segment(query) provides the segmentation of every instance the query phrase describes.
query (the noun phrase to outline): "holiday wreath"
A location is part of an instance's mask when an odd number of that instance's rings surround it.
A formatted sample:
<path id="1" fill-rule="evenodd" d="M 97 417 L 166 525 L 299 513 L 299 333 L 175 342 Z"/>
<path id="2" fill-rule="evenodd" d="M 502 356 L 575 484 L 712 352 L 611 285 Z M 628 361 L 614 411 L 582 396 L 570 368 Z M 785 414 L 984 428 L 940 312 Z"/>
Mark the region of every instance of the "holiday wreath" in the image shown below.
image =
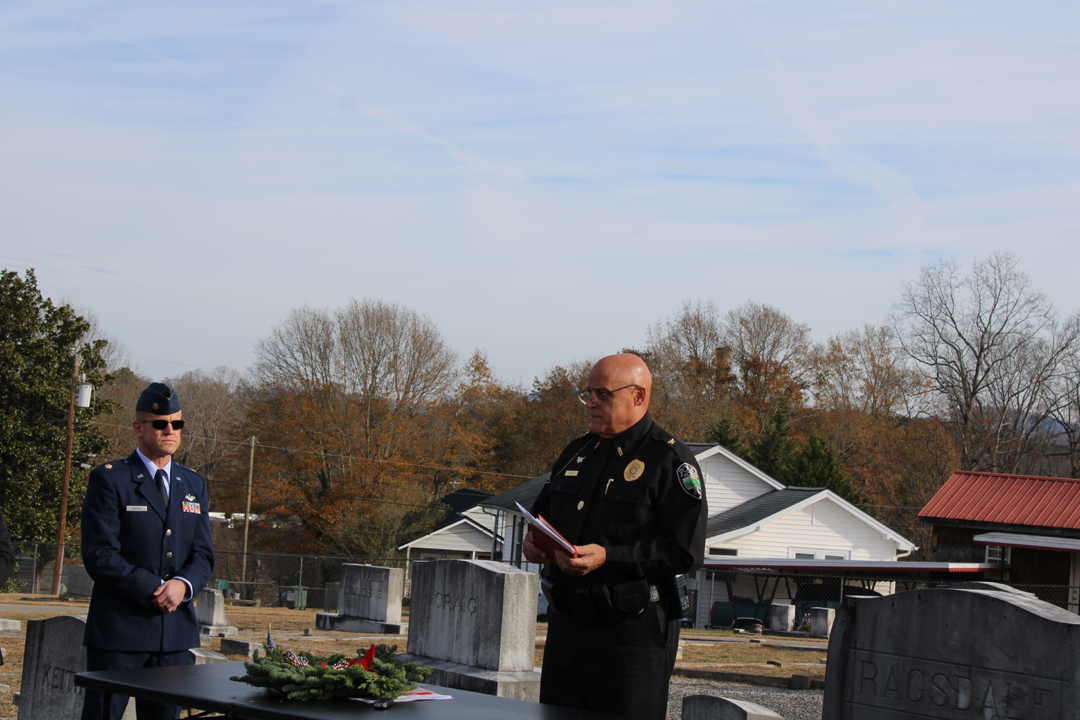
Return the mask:
<path id="1" fill-rule="evenodd" d="M 395 659 L 396 646 L 374 645 L 362 656 L 358 653 L 356 658 L 351 660 L 340 654 L 324 658 L 308 653 L 298 655 L 290 651 L 277 649 L 272 638 L 268 638 L 267 655 L 262 657 L 256 652 L 252 661 L 245 663 L 246 675 L 229 679 L 259 687 L 271 688 L 283 694 L 290 700 L 323 700 L 354 697 L 374 698 L 379 700 L 392 699 L 412 689 L 430 673 L 432 669 L 413 663 L 402 663 Z"/>

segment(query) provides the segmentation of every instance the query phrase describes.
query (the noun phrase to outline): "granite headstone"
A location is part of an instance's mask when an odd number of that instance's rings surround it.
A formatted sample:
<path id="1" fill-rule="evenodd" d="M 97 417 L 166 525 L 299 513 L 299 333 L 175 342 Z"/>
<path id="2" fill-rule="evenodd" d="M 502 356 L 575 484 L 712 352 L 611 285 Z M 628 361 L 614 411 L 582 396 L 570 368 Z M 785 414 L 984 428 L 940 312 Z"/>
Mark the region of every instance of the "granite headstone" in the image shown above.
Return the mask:
<path id="1" fill-rule="evenodd" d="M 217 637 L 231 637 L 237 635 L 237 628 L 229 625 L 229 621 L 224 611 L 225 606 L 222 591 L 205 587 L 197 596 L 196 605 L 196 617 L 202 634 Z"/>
<path id="2" fill-rule="evenodd" d="M 810 631 L 811 635 L 824 636 L 829 636 L 835 621 L 836 610 L 832 608 L 812 608 L 809 610 L 810 622 Z"/>
<path id="3" fill-rule="evenodd" d="M 18 720 L 47 720 L 51 718 L 76 718 L 80 716 L 84 697 L 83 689 L 74 685 L 74 675 L 86 670 L 86 652 L 83 642 L 86 619 L 81 616 L 60 616 L 41 620 L 27 620 L 26 635 L 18 707 Z M 135 704 L 130 702 L 124 716 L 125 720 L 135 720 Z"/>
<path id="4" fill-rule="evenodd" d="M 538 575 L 502 563 L 478 560 L 440 560 L 416 563 L 413 571 L 407 658 L 432 667 L 435 672 L 429 681 L 438 685 L 527 700 L 537 700 L 539 691 L 539 674 L 534 671 L 536 609 L 539 586 Z"/>
<path id="5" fill-rule="evenodd" d="M 85 597 L 91 596 L 94 583 L 87 572 L 84 565 L 72 565 L 64 568 L 63 575 L 63 582 L 66 596 Z"/>
<path id="6" fill-rule="evenodd" d="M 952 719 L 985 718 L 1048 720 L 1075 716 L 1080 704 L 1080 616 L 1023 593 L 1000 587 L 971 586 L 917 590 L 879 598 L 848 597 L 839 612 L 829 645 L 823 717 L 839 720 L 896 720 L 913 717 Z"/>
<path id="7" fill-rule="evenodd" d="M 769 629 L 772 631 L 783 632 L 787 632 L 795 630 L 795 623 L 796 607 L 790 604 L 784 604 L 774 603 L 770 606 L 769 621 Z"/>
<path id="8" fill-rule="evenodd" d="M 683 698 L 682 715 L 683 720 L 784 720 L 781 716 L 770 709 L 749 701 L 740 701 L 722 697 L 702 695 L 691 695 Z"/>
<path id="9" fill-rule="evenodd" d="M 404 571 L 400 569 L 356 564 L 342 564 L 342 578 L 338 594 L 337 614 L 321 613 L 316 614 L 316 628 L 324 630 L 364 633 L 404 634 L 407 628 L 406 624 L 401 623 L 401 608 L 404 589 Z"/>

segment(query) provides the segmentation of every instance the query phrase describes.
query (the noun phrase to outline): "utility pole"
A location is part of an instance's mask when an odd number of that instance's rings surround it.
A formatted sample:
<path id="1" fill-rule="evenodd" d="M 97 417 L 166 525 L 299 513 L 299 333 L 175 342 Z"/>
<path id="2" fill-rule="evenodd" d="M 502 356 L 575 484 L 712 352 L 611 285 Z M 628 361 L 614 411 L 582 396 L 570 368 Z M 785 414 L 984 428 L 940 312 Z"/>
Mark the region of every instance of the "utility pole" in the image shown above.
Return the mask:
<path id="1" fill-rule="evenodd" d="M 79 379 L 79 356 L 77 350 L 74 355 L 73 368 L 70 390 L 69 412 L 67 422 L 67 437 L 65 459 L 59 515 L 59 525 L 56 554 L 54 566 L 53 591 L 55 595 L 60 596 L 60 580 L 62 571 L 66 529 L 66 517 L 72 456 L 74 427 L 74 418 L 76 399 L 76 390 Z"/>
<path id="2" fill-rule="evenodd" d="M 242 578 L 241 582 L 246 582 L 246 569 L 248 545 L 248 538 L 252 488 L 253 466 L 255 449 L 256 437 L 252 436 L 250 440 L 251 447 L 250 451 L 246 506 L 245 510 L 244 529 L 242 572 Z"/>

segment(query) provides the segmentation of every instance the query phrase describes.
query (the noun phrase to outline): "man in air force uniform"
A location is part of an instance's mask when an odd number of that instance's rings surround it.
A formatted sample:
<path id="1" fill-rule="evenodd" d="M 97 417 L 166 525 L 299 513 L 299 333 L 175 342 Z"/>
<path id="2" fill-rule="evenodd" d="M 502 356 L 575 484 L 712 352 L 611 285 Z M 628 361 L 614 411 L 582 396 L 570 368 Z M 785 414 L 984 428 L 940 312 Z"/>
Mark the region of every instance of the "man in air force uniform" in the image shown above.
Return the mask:
<path id="1" fill-rule="evenodd" d="M 153 383 L 139 397 L 133 426 L 138 446 L 130 457 L 101 465 L 91 473 L 82 510 L 82 557 L 94 584 L 84 637 L 88 670 L 127 669 L 188 664 L 187 650 L 200 644 L 199 629 L 191 600 L 209 581 L 214 564 L 208 516 L 209 510 L 206 481 L 195 472 L 172 461 L 171 456 L 178 449 L 183 422 L 178 396 L 165 384 Z M 138 720 L 179 718 L 179 706 L 136 700 Z M 95 720 L 101 717 L 102 697 L 99 692 L 86 690 L 82 719 Z M 120 719 L 128 698 L 115 696 L 111 708 L 112 720 Z"/>

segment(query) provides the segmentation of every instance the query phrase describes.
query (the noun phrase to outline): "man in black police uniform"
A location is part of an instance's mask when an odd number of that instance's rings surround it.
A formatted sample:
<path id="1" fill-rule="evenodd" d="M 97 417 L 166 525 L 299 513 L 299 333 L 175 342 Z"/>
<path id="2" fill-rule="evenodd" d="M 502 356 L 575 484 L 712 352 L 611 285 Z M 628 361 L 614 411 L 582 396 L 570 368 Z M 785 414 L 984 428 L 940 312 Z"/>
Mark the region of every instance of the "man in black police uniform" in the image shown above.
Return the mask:
<path id="1" fill-rule="evenodd" d="M 549 622 L 540 692 L 540 702 L 652 720 L 666 717 L 669 680 L 675 660 L 681 611 L 675 576 L 694 571 L 702 566 L 707 510 L 699 468 L 689 448 L 655 424 L 648 412 L 652 381 L 647 365 L 636 355 L 622 354 L 603 358 L 591 369 L 587 388 L 580 393 L 589 410 L 591 433 L 572 442 L 560 455 L 531 512 L 545 517 L 578 551 L 577 559 L 560 552 L 551 558 L 533 542 L 536 531 L 527 533 L 522 549 L 530 562 L 546 563 L 541 583 L 549 600 Z"/>
<path id="2" fill-rule="evenodd" d="M 164 384 L 152 383 L 138 399 L 133 427 L 138 445 L 132 456 L 99 466 L 91 473 L 82 510 L 82 554 L 87 573 L 95 581 L 84 634 L 88 671 L 188 665 L 187 650 L 200 644 L 199 629 L 191 600 L 208 583 L 214 563 L 208 516 L 209 510 L 206 483 L 197 473 L 170 460 L 180 444 L 180 432 L 184 425 L 178 396 Z M 179 706 L 137 699 L 136 709 L 139 720 L 172 720 L 179 717 Z M 98 720 L 102 713 L 102 696 L 98 691 L 85 690 L 82 720 Z M 114 696 L 111 708 L 111 720 L 120 720 L 129 698 Z"/>

